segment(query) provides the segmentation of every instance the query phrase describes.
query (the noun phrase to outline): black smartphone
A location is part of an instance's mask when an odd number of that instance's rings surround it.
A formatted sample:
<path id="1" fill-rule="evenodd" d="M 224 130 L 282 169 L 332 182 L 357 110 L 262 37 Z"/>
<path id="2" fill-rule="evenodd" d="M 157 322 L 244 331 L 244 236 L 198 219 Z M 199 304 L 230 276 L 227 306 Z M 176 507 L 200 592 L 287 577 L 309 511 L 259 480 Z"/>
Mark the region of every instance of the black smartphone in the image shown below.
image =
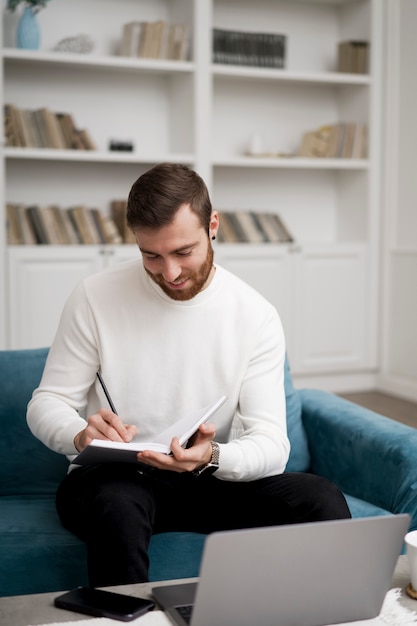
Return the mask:
<path id="1" fill-rule="evenodd" d="M 153 609 L 156 606 L 152 600 L 86 587 L 79 587 L 55 598 L 54 603 L 56 607 L 68 610 L 98 617 L 106 617 L 126 622 L 134 619 Z"/>

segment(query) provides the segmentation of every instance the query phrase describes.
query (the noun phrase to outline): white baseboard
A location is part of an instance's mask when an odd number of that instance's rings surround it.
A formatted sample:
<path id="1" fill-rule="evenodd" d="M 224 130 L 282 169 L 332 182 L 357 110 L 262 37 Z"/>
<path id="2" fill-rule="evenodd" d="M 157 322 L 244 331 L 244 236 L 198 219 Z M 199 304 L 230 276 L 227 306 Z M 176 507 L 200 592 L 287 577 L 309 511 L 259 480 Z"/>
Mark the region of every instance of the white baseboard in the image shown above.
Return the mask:
<path id="1" fill-rule="evenodd" d="M 313 388 L 320 389 L 336 393 L 342 393 L 377 390 L 378 376 L 377 372 L 347 372 L 349 373 L 301 374 L 297 374 L 293 373 L 294 386 L 299 389 L 302 388 Z"/>
<path id="2" fill-rule="evenodd" d="M 387 374 L 380 374 L 378 377 L 377 388 L 382 392 L 391 394 L 409 400 L 413 402 L 417 402 L 417 384 L 416 380 L 409 379 L 402 377 L 395 376 Z"/>

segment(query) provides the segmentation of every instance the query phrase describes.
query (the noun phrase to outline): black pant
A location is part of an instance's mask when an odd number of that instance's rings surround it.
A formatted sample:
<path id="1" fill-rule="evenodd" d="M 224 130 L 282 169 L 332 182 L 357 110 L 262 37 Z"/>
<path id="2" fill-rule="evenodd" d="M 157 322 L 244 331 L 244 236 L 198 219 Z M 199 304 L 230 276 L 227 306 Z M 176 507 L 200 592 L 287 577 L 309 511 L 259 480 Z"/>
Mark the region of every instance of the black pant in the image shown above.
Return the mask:
<path id="1" fill-rule="evenodd" d="M 89 581 L 91 586 L 117 585 L 147 581 L 149 561 L 147 551 L 152 534 L 169 531 L 190 531 L 202 533 L 233 529 L 309 522 L 351 517 L 343 495 L 333 484 L 323 478 L 308 473 L 287 473 L 250 482 L 235 482 L 223 481 L 211 476 L 197 478 L 187 473 L 181 474 L 128 464 L 109 464 L 77 468 L 68 474 L 57 491 L 57 509 L 64 526 L 87 543 Z"/>

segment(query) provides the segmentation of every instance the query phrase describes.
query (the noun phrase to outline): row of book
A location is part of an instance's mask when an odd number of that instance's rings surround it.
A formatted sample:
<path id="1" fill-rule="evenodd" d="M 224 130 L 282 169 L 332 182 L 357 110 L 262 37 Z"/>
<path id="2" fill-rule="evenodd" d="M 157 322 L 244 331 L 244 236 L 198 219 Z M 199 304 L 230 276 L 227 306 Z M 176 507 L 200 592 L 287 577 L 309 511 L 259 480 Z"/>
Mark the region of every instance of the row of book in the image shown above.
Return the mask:
<path id="1" fill-rule="evenodd" d="M 294 241 L 292 236 L 278 214 L 254 211 L 219 211 L 219 222 L 218 241 L 225 243 L 290 243 Z"/>
<path id="2" fill-rule="evenodd" d="M 87 129 L 78 129 L 71 114 L 67 113 L 54 113 L 46 107 L 34 110 L 22 109 L 12 104 L 4 104 L 4 131 L 6 146 L 13 147 L 62 149 L 89 150 L 96 150 L 96 147 Z"/>
<path id="3" fill-rule="evenodd" d="M 84 245 L 136 243 L 133 233 L 128 229 L 126 221 L 126 200 L 113 200 L 111 204 L 111 216 L 105 215 L 100 209 L 87 207 L 83 205 L 65 208 L 54 205 L 27 205 L 20 203 L 10 203 L 6 204 L 7 224 L 8 245 L 35 245 L 39 244 L 60 245 Z M 278 214 L 249 211 L 219 211 L 220 224 L 218 240 L 225 243 L 241 242 L 254 243 L 286 243 L 294 240 Z"/>
<path id="4" fill-rule="evenodd" d="M 281 34 L 239 31 L 213 28 L 213 63 L 241 65 L 276 68 L 284 68 L 286 55 L 286 36 Z"/>
<path id="5" fill-rule="evenodd" d="M 338 71 L 343 72 L 364 74 L 369 72 L 369 43 L 366 41 L 344 41 L 339 43 L 338 48 Z"/>
<path id="6" fill-rule="evenodd" d="M 168 23 L 163 20 L 153 22 L 141 21 L 133 21 L 123 25 L 119 53 L 122 56 L 160 59 L 179 60 L 188 60 L 190 52 L 190 26 L 186 23 Z"/>
<path id="7" fill-rule="evenodd" d="M 77 206 L 65 209 L 55 205 L 48 206 L 30 205 L 9 202 L 6 206 L 7 216 L 7 236 L 9 245 L 34 245 L 39 244 L 62 245 L 97 244 L 119 244 L 123 242 L 122 238 L 112 218 L 107 217 L 99 209 Z"/>
<path id="8" fill-rule="evenodd" d="M 297 156 L 311 158 L 348 158 L 361 159 L 366 158 L 367 154 L 367 126 L 364 124 L 346 123 L 339 123 L 339 124 L 323 126 L 316 130 L 304 134 L 298 152 Z"/>

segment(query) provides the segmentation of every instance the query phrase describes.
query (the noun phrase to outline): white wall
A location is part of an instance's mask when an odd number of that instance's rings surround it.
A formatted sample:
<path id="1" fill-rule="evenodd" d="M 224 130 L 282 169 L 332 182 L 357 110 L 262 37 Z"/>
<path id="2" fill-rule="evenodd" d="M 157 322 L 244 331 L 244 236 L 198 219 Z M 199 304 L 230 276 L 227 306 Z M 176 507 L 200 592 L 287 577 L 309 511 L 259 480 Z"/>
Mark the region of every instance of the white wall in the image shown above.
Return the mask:
<path id="1" fill-rule="evenodd" d="M 413 0 L 387 0 L 387 66 L 386 167 L 384 241 L 384 274 L 385 292 L 382 307 L 384 318 L 382 342 L 383 350 L 380 383 L 382 389 L 417 400 L 417 159 L 417 124 L 416 113 L 417 91 L 417 40 L 415 36 L 415 26 L 417 22 L 417 2 Z"/>

